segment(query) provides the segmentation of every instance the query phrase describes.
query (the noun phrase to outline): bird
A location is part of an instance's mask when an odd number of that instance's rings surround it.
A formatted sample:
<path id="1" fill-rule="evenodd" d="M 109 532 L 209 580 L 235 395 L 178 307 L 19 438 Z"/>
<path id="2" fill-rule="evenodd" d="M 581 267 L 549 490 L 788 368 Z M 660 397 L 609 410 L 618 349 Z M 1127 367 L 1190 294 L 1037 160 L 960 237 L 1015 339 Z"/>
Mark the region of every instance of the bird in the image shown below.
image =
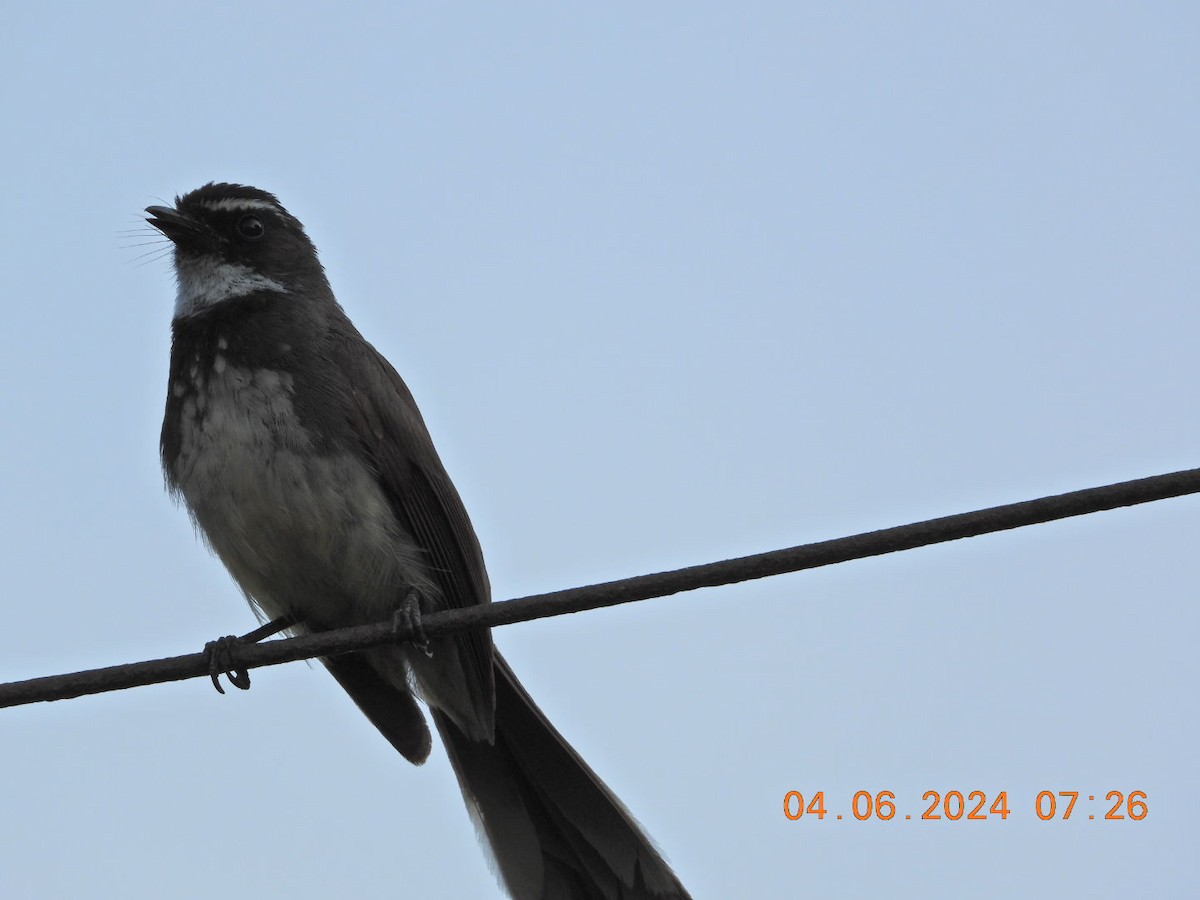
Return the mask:
<path id="1" fill-rule="evenodd" d="M 148 206 L 146 221 L 171 241 L 176 285 L 166 403 L 160 441 L 161 461 L 169 493 L 186 507 L 198 531 L 262 619 L 285 621 L 294 635 L 402 619 L 419 627 L 420 615 L 492 602 L 481 545 L 410 391 L 391 364 L 360 334 L 336 299 L 316 250 L 302 225 L 272 193 L 243 184 L 211 182 L 175 198 L 174 206 Z M 323 658 L 323 665 L 400 755 L 418 766 L 430 755 L 432 740 L 422 701 L 444 744 L 470 814 L 503 888 L 515 900 L 691 900 L 676 874 L 627 809 L 547 719 L 494 646 L 489 630 L 477 630 Z"/>

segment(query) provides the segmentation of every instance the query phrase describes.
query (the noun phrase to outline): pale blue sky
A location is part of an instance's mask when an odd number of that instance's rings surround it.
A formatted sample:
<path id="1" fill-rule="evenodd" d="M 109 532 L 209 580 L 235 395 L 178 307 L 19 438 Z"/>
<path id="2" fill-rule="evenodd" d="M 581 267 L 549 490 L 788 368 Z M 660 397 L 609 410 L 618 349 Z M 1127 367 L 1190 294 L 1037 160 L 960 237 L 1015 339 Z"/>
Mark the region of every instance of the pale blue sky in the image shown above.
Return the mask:
<path id="1" fill-rule="evenodd" d="M 207 639 L 254 626 L 248 607 L 163 492 L 157 459 L 173 290 L 167 260 L 140 264 L 139 210 L 214 178 L 269 188 L 308 226 L 346 310 L 408 380 L 478 528 L 498 599 L 675 567 L 1200 464 L 1197 402 L 1200 14 L 1190 3 L 349 4 L 8 4 L 0 37 L 0 266 L 8 282 L 0 360 L 0 681 L 198 650 Z M 1178 896 L 1197 892 L 1197 499 L 1183 499 L 756 583 L 503 629 L 495 638 L 536 699 L 659 841 L 696 898 Z M 202 680 L 0 712 L 0 896 L 38 898 L 498 897 L 441 750 L 420 770 L 402 761 L 319 668 L 295 665 L 256 672 L 252 692 L 220 697 Z M 824 790 L 831 810 L 846 813 L 855 790 L 895 791 L 902 813 L 920 814 L 925 790 L 1010 792 L 1007 822 L 786 822 L 781 801 L 792 790 Z M 1044 789 L 1148 792 L 1146 820 L 1104 823 L 1099 799 L 1066 822 L 1039 822 L 1032 802 Z"/>

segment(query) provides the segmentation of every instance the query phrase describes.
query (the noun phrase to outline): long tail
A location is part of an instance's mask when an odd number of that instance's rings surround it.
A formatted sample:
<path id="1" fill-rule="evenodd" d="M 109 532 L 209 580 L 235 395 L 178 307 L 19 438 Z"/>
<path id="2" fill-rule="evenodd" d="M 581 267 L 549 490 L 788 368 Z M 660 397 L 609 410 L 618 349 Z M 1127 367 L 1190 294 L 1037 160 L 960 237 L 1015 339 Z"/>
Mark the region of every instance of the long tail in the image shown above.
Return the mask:
<path id="1" fill-rule="evenodd" d="M 552 726 L 497 651 L 495 655 L 496 723 L 494 744 L 468 739 L 444 714 L 434 711 L 432 716 L 443 739 L 469 810 L 489 843 L 503 881 L 514 900 L 690 900 L 690 896 L 624 806 Z"/>

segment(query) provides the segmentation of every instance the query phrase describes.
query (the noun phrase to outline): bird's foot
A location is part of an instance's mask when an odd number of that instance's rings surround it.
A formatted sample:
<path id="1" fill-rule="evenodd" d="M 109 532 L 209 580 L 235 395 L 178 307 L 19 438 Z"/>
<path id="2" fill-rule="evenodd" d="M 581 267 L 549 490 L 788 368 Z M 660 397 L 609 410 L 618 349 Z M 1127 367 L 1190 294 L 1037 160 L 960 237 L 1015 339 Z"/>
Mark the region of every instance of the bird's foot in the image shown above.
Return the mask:
<path id="1" fill-rule="evenodd" d="M 220 675 L 224 674 L 232 685 L 242 690 L 248 690 L 250 686 L 250 678 L 248 670 L 237 663 L 236 652 L 237 648 L 242 642 L 238 636 L 230 635 L 206 643 L 204 653 L 208 660 L 209 674 L 215 689 L 222 694 L 226 693 L 220 682 Z"/>
<path id="2" fill-rule="evenodd" d="M 241 637 L 230 635 L 208 642 L 203 651 L 208 660 L 210 677 L 216 690 L 223 695 L 225 692 L 218 679 L 223 673 L 232 685 L 242 690 L 248 690 L 250 686 L 250 676 L 247 668 L 238 664 L 237 649 L 240 645 L 257 643 L 262 640 L 297 624 L 297 620 L 290 616 L 285 616 L 273 620 Z"/>
<path id="3" fill-rule="evenodd" d="M 409 642 L 428 657 L 434 656 L 422 624 L 419 598 L 416 592 L 409 592 L 393 616 L 393 632 L 399 634 L 403 632 L 407 634 Z"/>

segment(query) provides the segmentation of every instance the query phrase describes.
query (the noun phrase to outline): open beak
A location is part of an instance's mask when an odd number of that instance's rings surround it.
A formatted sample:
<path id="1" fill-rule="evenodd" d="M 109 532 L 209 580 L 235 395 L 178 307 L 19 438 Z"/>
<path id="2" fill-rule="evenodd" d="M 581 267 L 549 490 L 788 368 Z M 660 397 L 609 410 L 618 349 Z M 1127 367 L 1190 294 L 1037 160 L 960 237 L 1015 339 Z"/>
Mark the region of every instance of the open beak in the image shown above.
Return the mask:
<path id="1" fill-rule="evenodd" d="M 164 206 L 150 206 L 144 210 L 149 214 L 145 220 L 162 233 L 178 246 L 194 249 L 200 249 L 213 243 L 214 237 L 209 229 L 202 223 L 173 208 Z"/>

